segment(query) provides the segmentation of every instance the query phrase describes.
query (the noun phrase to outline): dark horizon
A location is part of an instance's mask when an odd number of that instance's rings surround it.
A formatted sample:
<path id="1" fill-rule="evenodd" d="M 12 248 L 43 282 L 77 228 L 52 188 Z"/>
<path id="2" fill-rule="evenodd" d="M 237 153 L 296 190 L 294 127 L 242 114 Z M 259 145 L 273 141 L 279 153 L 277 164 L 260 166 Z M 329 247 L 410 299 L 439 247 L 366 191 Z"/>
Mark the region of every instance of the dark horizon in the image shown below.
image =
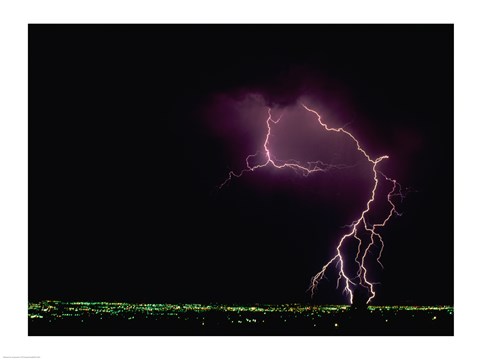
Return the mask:
<path id="1" fill-rule="evenodd" d="M 347 297 L 335 288 L 335 274 L 322 282 L 313 301 L 307 291 L 310 280 L 332 255 L 336 240 L 363 205 L 369 184 L 361 164 L 344 172 L 330 172 L 306 180 L 298 174 L 268 170 L 233 181 L 219 192 L 218 188 L 231 170 L 239 171 L 247 154 L 260 147 L 264 129 L 253 117 L 247 121 L 231 109 L 253 94 L 260 94 L 266 106 L 291 110 L 302 96 L 307 96 L 332 126 L 347 126 L 375 156 L 390 155 L 381 168 L 411 191 L 399 206 L 402 216 L 394 218 L 384 232 L 383 270 L 372 262 L 372 277 L 380 283 L 372 305 L 453 305 L 453 25 L 29 25 L 29 300 L 115 301 L 142 303 L 203 303 L 274 304 L 289 303 L 348 304 Z M 298 134 L 300 141 L 276 147 L 288 155 L 302 144 L 318 151 L 315 133 L 303 142 L 302 132 L 282 127 L 275 136 Z M 343 152 L 332 151 L 331 158 L 354 159 L 346 143 L 330 138 L 321 143 Z M 293 127 L 293 116 L 285 121 Z"/>
<path id="2" fill-rule="evenodd" d="M 224 305 L 228 306 L 233 305 L 249 306 L 260 305 L 274 305 L 272 306 L 294 304 L 308 306 L 342 306 L 351 307 L 352 305 L 345 301 L 341 303 L 320 303 L 312 301 L 298 302 L 218 302 L 213 301 L 209 302 L 183 302 L 179 301 L 173 302 L 152 302 L 136 300 L 134 301 L 123 301 L 120 299 L 76 299 L 46 298 L 40 299 L 29 299 L 29 303 L 33 303 L 57 301 L 72 303 L 78 302 L 85 303 L 114 303 L 137 304 L 170 304 L 187 305 L 191 304 L 210 305 Z M 410 302 L 398 303 L 375 303 L 373 304 L 369 304 L 366 306 L 379 307 L 412 306 L 426 306 L 424 307 L 433 306 L 453 306 L 453 304 L 439 303 L 414 303 Z"/>

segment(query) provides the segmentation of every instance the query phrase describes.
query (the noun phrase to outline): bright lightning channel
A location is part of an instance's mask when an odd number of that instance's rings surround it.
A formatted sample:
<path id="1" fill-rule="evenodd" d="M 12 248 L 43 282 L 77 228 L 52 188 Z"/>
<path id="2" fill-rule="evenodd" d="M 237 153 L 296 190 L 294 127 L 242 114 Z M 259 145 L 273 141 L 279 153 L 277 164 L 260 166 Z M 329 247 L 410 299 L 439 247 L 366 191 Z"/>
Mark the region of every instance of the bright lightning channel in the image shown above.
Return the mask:
<path id="1" fill-rule="evenodd" d="M 353 303 L 353 292 L 352 287 L 358 285 L 354 280 L 358 280 L 358 284 L 368 289 L 369 293 L 368 304 L 375 296 L 374 283 L 367 278 L 367 268 L 365 264 L 367 255 L 377 240 L 380 245 L 380 250 L 376 260 L 383 269 L 381 258 L 384 247 L 383 237 L 378 233 L 378 229 L 384 227 L 394 214 L 400 215 L 392 199 L 397 196 L 403 197 L 401 186 L 396 180 L 388 177 L 377 169 L 378 163 L 390 157 L 386 155 L 374 158 L 367 154 L 353 134 L 341 127 L 337 128 L 330 127 L 323 122 L 318 112 L 302 104 L 303 108 L 314 115 L 319 124 L 327 131 L 341 133 L 347 136 L 356 144 L 356 148 L 371 165 L 374 185 L 364 209 L 356 220 L 349 226 L 350 231 L 342 236 L 339 241 L 334 255 L 311 280 L 309 290 L 313 296 L 320 280 L 324 279 L 327 269 L 334 263 L 339 265 L 337 284 L 337 290 L 342 280 L 344 284 L 343 292 L 347 294 L 350 302 Z M 274 120 L 269 107 L 266 121 L 267 129 L 262 152 L 266 159 L 263 163 L 252 165 L 251 160 L 259 155 L 260 151 L 245 158 L 246 167 L 239 172 L 230 171 L 227 178 L 220 186 L 220 189 L 234 178 L 238 178 L 247 172 L 253 172 L 258 169 L 270 166 L 280 169 L 288 168 L 301 173 L 306 176 L 316 172 L 324 172 L 334 169 L 341 169 L 347 167 L 346 165 L 327 164 L 321 161 L 311 162 L 306 166 L 295 160 L 280 161 L 273 156 L 269 148 L 269 142 L 273 125 L 278 124 L 282 116 Z M 380 176 L 391 185 L 391 189 L 387 195 L 387 200 L 390 207 L 382 222 L 368 225 L 366 217 L 371 211 L 371 205 L 375 201 Z M 350 239 L 358 241 L 357 251 L 355 259 L 357 266 L 356 276 L 352 279 L 346 275 L 344 268 L 345 261 L 342 252 L 342 246 Z M 360 236 L 359 230 L 364 230 L 368 235 L 366 240 Z M 364 242 L 369 244 L 363 246 Z"/>

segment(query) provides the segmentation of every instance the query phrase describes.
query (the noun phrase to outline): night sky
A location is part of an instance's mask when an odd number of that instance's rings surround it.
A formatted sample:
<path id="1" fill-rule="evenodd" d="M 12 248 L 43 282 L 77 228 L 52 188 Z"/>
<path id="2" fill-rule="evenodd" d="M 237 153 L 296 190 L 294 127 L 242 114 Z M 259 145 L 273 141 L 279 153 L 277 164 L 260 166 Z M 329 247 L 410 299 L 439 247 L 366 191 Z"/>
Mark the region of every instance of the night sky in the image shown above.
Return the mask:
<path id="1" fill-rule="evenodd" d="M 371 186 L 368 168 L 358 162 L 348 140 L 329 137 L 316 127 L 312 114 L 298 112 L 298 100 L 309 102 L 331 126 L 346 126 L 373 156 L 390 155 L 380 169 L 410 190 L 399 208 L 403 215 L 394 218 L 382 232 L 385 242 L 383 269 L 373 262 L 370 275 L 379 283 L 374 304 L 453 304 L 453 25 L 64 25 L 29 25 L 29 299 L 102 300 L 153 302 L 190 302 L 275 303 L 291 302 L 348 303 L 347 297 L 335 289 L 335 272 L 329 273 L 313 300 L 306 291 L 311 277 L 333 256 L 336 242 L 365 205 Z M 241 170 L 246 156 L 262 149 L 267 108 L 289 112 L 271 144 L 284 158 L 295 157 L 305 161 L 320 158 L 356 165 L 344 170 L 318 174 L 307 178 L 288 170 L 265 169 L 232 181 L 219 191 L 218 187 L 232 170 Z"/>

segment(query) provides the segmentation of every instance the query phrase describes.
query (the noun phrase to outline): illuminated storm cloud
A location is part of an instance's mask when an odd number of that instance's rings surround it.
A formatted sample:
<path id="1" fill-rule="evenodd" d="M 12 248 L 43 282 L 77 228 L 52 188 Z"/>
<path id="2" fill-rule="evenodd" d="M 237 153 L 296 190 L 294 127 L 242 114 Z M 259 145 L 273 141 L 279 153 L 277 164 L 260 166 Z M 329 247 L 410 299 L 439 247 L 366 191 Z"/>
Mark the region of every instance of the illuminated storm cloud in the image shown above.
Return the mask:
<path id="1" fill-rule="evenodd" d="M 340 235 L 333 255 L 312 278 L 309 290 L 313 296 L 319 282 L 326 277 L 326 271 L 333 267 L 337 272 L 337 290 L 343 283 L 343 292 L 348 296 L 349 302 L 353 303 L 355 286 L 361 286 L 368 291 L 367 304 L 376 296 L 375 283 L 370 277 L 367 259 L 373 255 L 379 266 L 383 268 L 381 259 L 385 243 L 380 231 L 394 215 L 400 215 L 396 208 L 395 201 L 404 197 L 401 186 L 398 182 L 381 171 L 381 164 L 389 159 L 389 155 L 373 156 L 354 134 L 348 130 L 348 125 L 334 126 L 318 112 L 308 99 L 299 99 L 296 103 L 282 107 L 266 105 L 262 96 L 249 94 L 239 101 L 223 97 L 215 115 L 219 117 L 237 116 L 243 119 L 243 126 L 251 129 L 245 133 L 250 133 L 258 142 L 256 151 L 245 155 L 243 162 L 237 169 L 230 171 L 225 179 L 219 186 L 221 190 L 233 181 L 237 181 L 246 174 L 267 168 L 271 168 L 280 171 L 288 171 L 309 177 L 315 174 L 351 168 L 360 164 L 367 167 L 369 183 L 365 202 L 362 209 L 346 227 L 347 231 Z M 349 274 L 345 265 L 349 256 L 344 250 L 345 245 L 354 241 L 356 248 L 354 259 L 354 271 Z M 238 131 L 233 123 L 230 125 L 226 125 L 222 132 Z M 384 202 L 383 206 L 379 205 L 376 212 L 373 206 L 379 202 Z M 307 144 L 316 141 L 315 151 Z M 375 253 L 371 250 L 375 244 L 379 250 Z M 386 187 L 388 191 L 379 191 L 380 186 Z"/>

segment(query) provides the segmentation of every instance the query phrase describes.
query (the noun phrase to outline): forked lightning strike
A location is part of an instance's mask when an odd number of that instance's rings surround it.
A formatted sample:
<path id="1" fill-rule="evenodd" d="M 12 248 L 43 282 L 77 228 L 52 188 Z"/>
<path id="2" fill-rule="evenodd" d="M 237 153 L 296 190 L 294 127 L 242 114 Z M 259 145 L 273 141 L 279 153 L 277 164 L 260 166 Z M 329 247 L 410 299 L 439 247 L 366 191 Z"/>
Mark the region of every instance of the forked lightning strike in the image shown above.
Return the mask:
<path id="1" fill-rule="evenodd" d="M 372 159 L 360 145 L 359 141 L 348 131 L 343 128 L 332 128 L 323 122 L 319 113 L 303 104 L 304 109 L 315 115 L 318 122 L 326 131 L 341 133 L 353 140 L 357 149 L 371 165 L 374 182 L 370 197 L 359 217 L 349 226 L 350 231 L 341 237 L 336 248 L 336 253 L 321 269 L 312 279 L 309 290 L 313 296 L 318 284 L 325 276 L 326 271 L 332 264 L 336 264 L 339 269 L 337 281 L 337 289 L 343 279 L 344 285 L 343 291 L 348 295 L 350 303 L 353 303 L 353 293 L 352 286 L 358 285 L 354 280 L 358 280 L 358 284 L 368 289 L 369 293 L 368 304 L 375 296 L 374 283 L 367 278 L 366 258 L 371 248 L 377 240 L 380 245 L 380 250 L 376 260 L 383 269 L 381 258 L 384 246 L 383 238 L 378 232 L 378 228 L 384 227 L 394 214 L 400 215 L 392 199 L 396 196 L 403 197 L 401 186 L 396 180 L 388 177 L 377 169 L 378 164 L 385 159 L 389 159 L 387 155 Z M 270 153 L 269 142 L 273 124 L 277 124 L 281 119 L 281 115 L 277 120 L 272 119 L 271 109 L 268 107 L 268 117 L 266 121 L 267 131 L 263 146 L 263 154 L 266 160 L 260 164 L 252 165 L 250 160 L 257 157 L 259 153 L 248 155 L 245 160 L 246 167 L 237 173 L 230 171 L 227 178 L 220 186 L 221 188 L 235 177 L 239 179 L 244 173 L 253 171 L 268 166 L 272 166 L 278 169 L 288 168 L 300 172 L 306 176 L 315 172 L 323 172 L 333 169 L 341 169 L 347 167 L 346 165 L 327 164 L 321 161 L 307 163 L 308 166 L 301 165 L 299 161 L 293 160 L 279 161 Z M 379 175 L 392 186 L 387 198 L 390 208 L 383 221 L 369 225 L 366 219 L 376 198 L 376 194 L 379 182 Z M 357 267 L 356 277 L 350 278 L 345 271 L 345 260 L 342 254 L 342 247 L 346 241 L 351 239 L 358 242 L 355 260 Z M 366 232 L 368 240 L 363 240 L 359 233 L 360 230 Z M 364 242 L 368 244 L 364 247 Z"/>

